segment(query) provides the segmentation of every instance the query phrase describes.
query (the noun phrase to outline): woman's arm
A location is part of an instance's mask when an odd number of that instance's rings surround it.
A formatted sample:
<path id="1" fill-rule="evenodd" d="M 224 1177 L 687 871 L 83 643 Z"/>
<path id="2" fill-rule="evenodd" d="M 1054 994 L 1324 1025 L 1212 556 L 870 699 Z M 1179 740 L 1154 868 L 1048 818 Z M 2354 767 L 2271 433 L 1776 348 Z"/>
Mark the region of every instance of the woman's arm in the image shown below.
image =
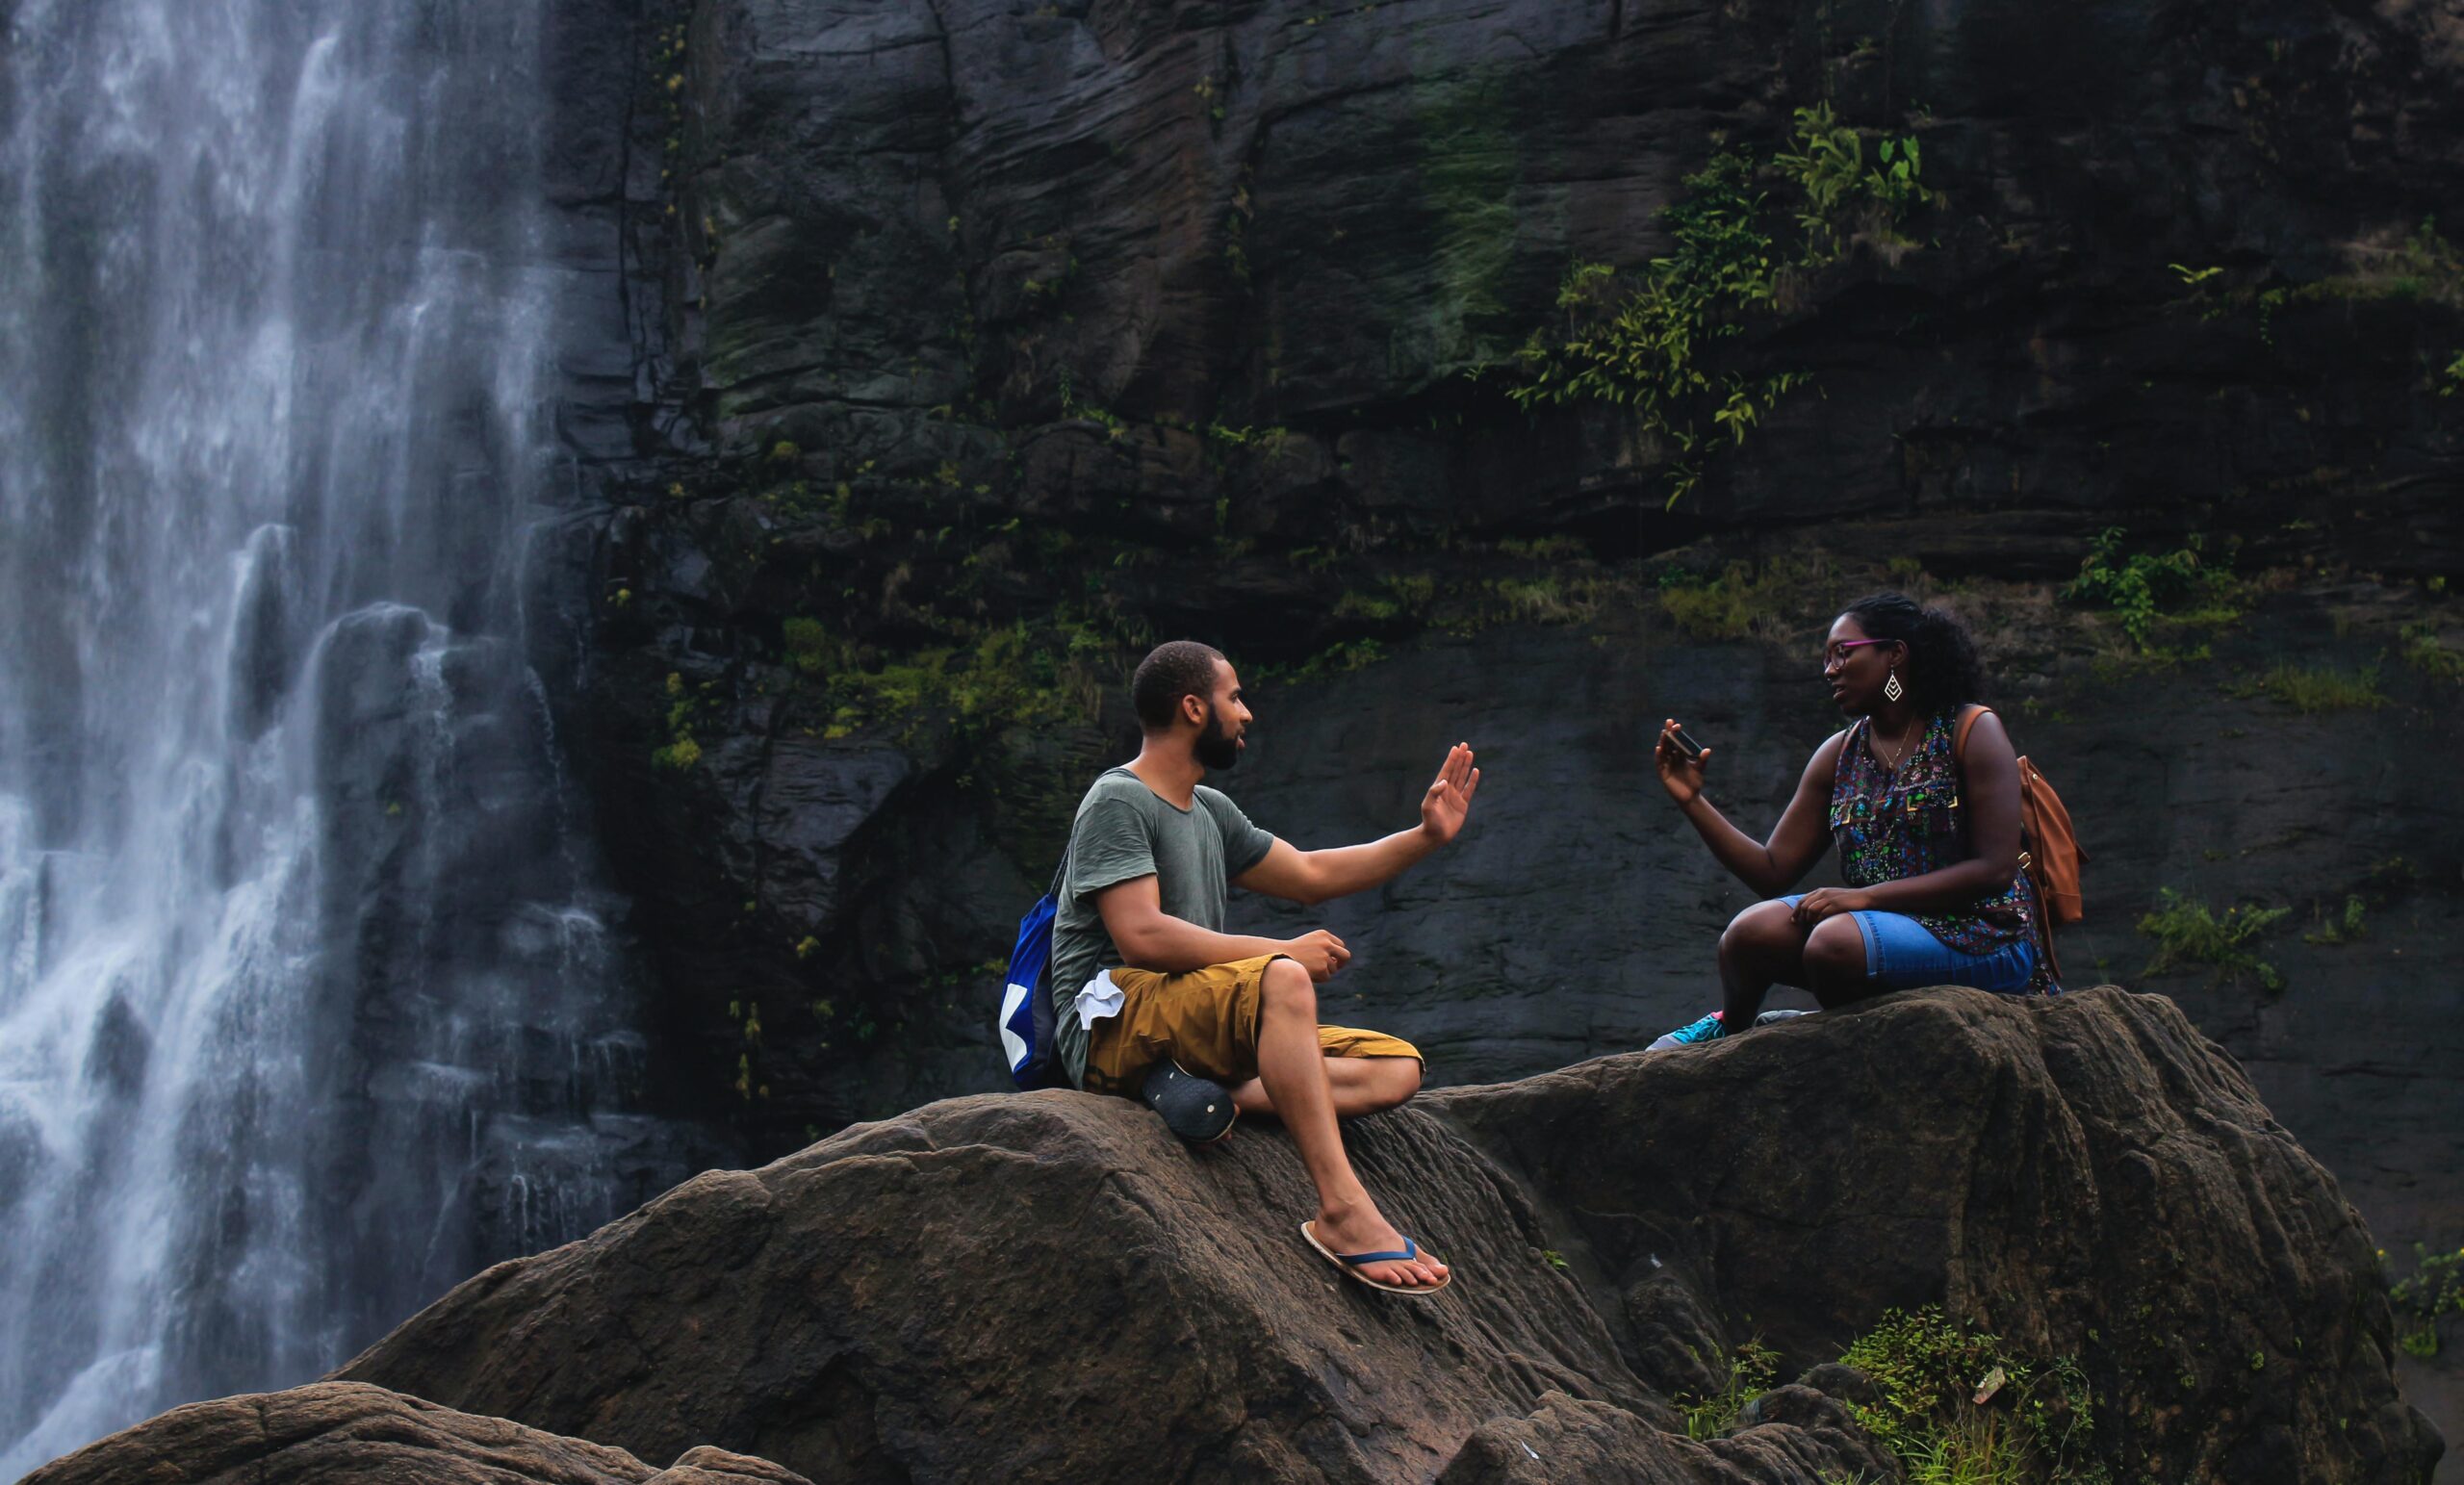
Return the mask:
<path id="1" fill-rule="evenodd" d="M 1955 911 L 2008 889 L 2017 872 L 2020 850 L 2020 785 L 2015 752 L 1998 716 L 1988 710 L 1972 726 L 1959 764 L 1963 804 L 1969 812 L 1970 844 L 1974 854 L 1967 859 L 1936 871 L 1865 888 L 1825 888 L 1808 894 L 1796 911 L 1799 922 L 1811 923 L 1837 912 L 1870 909 L 1914 914 Z"/>
<path id="2" fill-rule="evenodd" d="M 1660 781 L 1722 865 L 1763 898 L 1782 894 L 1803 878 L 1829 847 L 1828 807 L 1837 759 L 1845 733 L 1834 734 L 1810 757 L 1795 792 L 1767 842 L 1758 842 L 1734 827 L 1701 794 L 1710 749 L 1705 749 L 1700 759 L 1689 759 L 1674 743 L 1675 721 L 1665 724 L 1654 754 Z"/>

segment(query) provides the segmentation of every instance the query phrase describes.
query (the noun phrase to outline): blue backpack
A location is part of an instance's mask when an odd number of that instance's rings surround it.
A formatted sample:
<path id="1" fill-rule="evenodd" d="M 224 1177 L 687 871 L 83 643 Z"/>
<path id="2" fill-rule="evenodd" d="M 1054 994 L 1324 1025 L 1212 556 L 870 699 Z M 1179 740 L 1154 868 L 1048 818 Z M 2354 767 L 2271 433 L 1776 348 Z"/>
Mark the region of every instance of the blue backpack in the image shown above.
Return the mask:
<path id="1" fill-rule="evenodd" d="M 1065 1080 L 1056 1053 L 1055 1013 L 1048 988 L 1052 934 L 1066 858 L 1049 889 L 1020 920 L 996 1026 L 1014 1085 L 1023 1091 L 1063 1085 Z"/>

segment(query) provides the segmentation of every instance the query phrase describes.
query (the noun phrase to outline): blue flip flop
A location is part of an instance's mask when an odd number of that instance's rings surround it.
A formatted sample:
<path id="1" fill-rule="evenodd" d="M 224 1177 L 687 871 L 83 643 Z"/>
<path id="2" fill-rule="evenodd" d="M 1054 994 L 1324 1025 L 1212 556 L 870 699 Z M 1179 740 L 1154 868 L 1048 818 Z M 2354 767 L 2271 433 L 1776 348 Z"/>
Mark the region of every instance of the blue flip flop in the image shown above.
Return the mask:
<path id="1" fill-rule="evenodd" d="M 1423 1255 L 1416 1241 L 1406 1236 L 1404 1248 L 1399 1251 L 1337 1254 L 1320 1242 L 1314 1234 L 1314 1221 L 1305 1221 L 1299 1224 L 1303 1239 L 1316 1250 L 1352 1278 L 1366 1286 L 1383 1293 L 1419 1297 L 1431 1295 L 1450 1286 L 1453 1276 L 1450 1270 L 1434 1284 L 1415 1285 L 1399 1285 L 1372 1278 L 1360 1271 L 1359 1266 L 1382 1262 L 1410 1261 Z"/>

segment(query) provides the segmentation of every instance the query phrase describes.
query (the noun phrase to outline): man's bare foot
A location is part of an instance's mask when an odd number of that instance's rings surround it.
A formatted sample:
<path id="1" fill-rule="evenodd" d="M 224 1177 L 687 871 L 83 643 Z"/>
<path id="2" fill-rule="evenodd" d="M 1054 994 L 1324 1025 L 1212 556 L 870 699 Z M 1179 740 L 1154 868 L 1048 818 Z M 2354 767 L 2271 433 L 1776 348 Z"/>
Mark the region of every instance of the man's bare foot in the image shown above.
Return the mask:
<path id="1" fill-rule="evenodd" d="M 1402 1251 L 1406 1245 L 1405 1236 L 1384 1219 L 1373 1203 L 1365 1200 L 1342 1212 L 1330 1207 L 1322 1208 L 1313 1228 L 1318 1242 L 1334 1254 Z M 1391 1260 L 1353 1266 L 1363 1276 L 1383 1283 L 1415 1287 L 1438 1284 L 1449 1273 L 1449 1267 L 1424 1251 L 1415 1260 Z"/>

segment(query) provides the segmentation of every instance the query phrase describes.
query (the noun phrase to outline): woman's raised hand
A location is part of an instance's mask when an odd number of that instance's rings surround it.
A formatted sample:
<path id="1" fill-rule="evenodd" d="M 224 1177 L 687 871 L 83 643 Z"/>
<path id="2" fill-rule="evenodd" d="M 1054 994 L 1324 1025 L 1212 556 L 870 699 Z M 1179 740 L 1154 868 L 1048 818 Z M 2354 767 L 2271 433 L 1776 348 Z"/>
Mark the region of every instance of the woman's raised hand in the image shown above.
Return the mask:
<path id="1" fill-rule="evenodd" d="M 1701 794 L 1708 759 L 1713 750 L 1705 748 L 1699 758 L 1690 758 L 1675 740 L 1678 724 L 1674 719 L 1666 719 L 1654 751 L 1658 779 L 1672 798 L 1681 805 L 1688 804 Z"/>

